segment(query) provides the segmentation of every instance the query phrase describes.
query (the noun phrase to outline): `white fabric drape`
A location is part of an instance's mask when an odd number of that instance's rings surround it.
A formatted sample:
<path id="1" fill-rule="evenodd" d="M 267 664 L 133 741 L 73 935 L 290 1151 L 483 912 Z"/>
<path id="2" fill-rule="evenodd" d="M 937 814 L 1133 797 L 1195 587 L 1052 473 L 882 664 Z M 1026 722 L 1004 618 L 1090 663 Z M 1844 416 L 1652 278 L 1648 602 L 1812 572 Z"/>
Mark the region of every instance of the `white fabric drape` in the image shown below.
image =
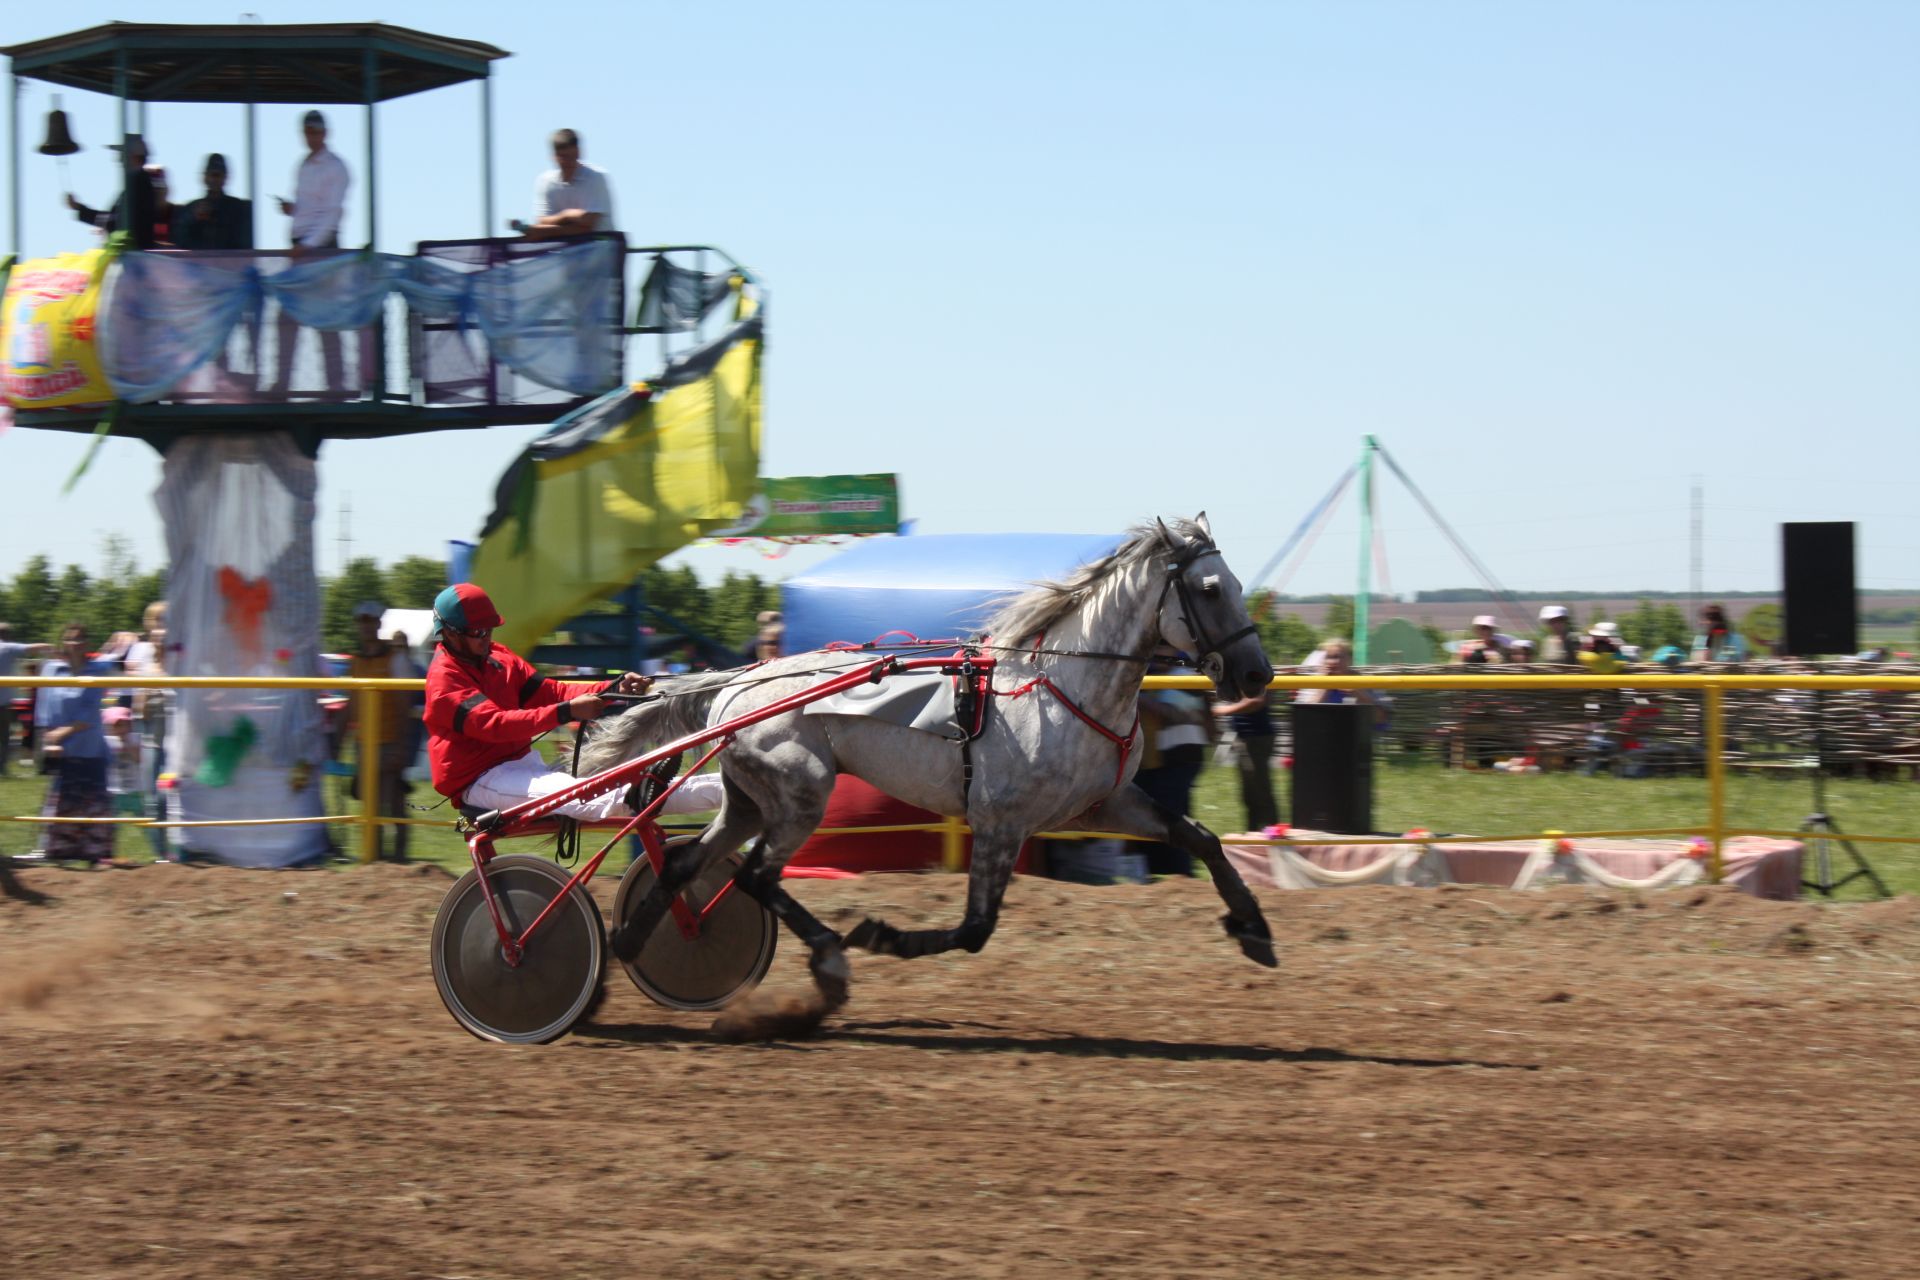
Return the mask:
<path id="1" fill-rule="evenodd" d="M 283 432 L 259 432 L 240 436 L 190 435 L 168 448 L 156 500 L 165 528 L 170 558 L 168 672 L 176 676 L 318 676 L 319 595 L 311 533 L 315 514 L 316 466 Z M 181 821 L 320 816 L 324 741 L 317 701 L 311 690 L 179 689 L 167 739 L 167 770 L 178 776 L 168 816 Z M 192 829 L 170 833 L 170 842 L 239 865 L 280 867 L 312 859 L 329 848 L 324 826 Z"/>

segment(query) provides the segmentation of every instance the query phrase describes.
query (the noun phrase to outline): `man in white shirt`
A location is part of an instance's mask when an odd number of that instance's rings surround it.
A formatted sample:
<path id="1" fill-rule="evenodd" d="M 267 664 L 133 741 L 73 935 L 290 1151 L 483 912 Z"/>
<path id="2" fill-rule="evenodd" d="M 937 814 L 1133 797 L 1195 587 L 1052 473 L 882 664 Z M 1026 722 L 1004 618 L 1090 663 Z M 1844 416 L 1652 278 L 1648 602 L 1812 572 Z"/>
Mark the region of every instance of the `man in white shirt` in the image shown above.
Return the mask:
<path id="1" fill-rule="evenodd" d="M 346 164 L 326 147 L 327 127 L 323 113 L 310 109 L 303 118 L 302 127 L 308 151 L 296 172 L 294 200 L 279 199 L 281 211 L 291 217 L 292 257 L 297 260 L 338 248 L 340 226 L 350 179 Z M 274 391 L 283 395 L 289 392 L 292 366 L 299 325 L 282 310 L 278 318 L 278 368 Z M 328 393 L 344 391 L 345 379 L 339 332 L 319 333 Z"/>
<path id="2" fill-rule="evenodd" d="M 574 130 L 562 128 L 552 135 L 552 146 L 557 167 L 542 174 L 536 183 L 533 222 L 513 224 L 529 238 L 541 240 L 614 231 L 610 190 L 605 171 L 582 162 L 579 136 Z"/>

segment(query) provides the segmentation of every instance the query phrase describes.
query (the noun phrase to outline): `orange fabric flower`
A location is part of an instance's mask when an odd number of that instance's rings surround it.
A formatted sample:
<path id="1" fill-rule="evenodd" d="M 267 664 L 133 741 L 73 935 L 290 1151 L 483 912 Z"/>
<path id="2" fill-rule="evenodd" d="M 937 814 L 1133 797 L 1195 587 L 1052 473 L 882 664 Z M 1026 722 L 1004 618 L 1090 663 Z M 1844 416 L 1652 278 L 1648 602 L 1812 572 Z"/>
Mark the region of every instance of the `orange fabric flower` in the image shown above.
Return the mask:
<path id="1" fill-rule="evenodd" d="M 263 618 L 272 602 L 272 588 L 267 578 L 247 579 L 231 566 L 222 566 L 218 571 L 218 587 L 224 601 L 223 620 L 233 633 L 242 655 L 255 662 L 260 658 L 262 647 L 261 631 Z"/>

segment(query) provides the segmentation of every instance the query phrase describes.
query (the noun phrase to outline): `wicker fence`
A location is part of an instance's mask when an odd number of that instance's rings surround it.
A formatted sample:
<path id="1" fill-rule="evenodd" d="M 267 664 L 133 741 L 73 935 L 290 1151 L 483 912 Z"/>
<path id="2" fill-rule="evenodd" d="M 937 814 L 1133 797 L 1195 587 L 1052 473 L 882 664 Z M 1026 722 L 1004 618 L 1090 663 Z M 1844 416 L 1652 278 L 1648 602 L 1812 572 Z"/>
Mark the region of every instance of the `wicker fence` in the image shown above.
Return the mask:
<path id="1" fill-rule="evenodd" d="M 1433 755 L 1448 767 L 1485 768 L 1518 758 L 1545 769 L 1584 768 L 1654 774 L 1703 773 L 1706 750 L 1702 689 L 1671 687 L 1674 675 L 1665 667 L 1628 666 L 1619 674 L 1646 680 L 1629 688 L 1398 689 L 1389 691 L 1392 715 L 1377 743 L 1379 751 Z M 1724 693 L 1727 766 L 1733 769 L 1805 768 L 1817 757 L 1830 772 L 1900 777 L 1920 766 L 1920 694 L 1903 690 L 1728 689 Z M 1920 665 L 1848 662 L 1822 664 L 1770 661 L 1763 663 L 1697 665 L 1689 674 L 1742 675 L 1920 676 Z M 1575 674 L 1567 666 L 1444 666 L 1369 667 L 1369 676 L 1498 676 Z"/>

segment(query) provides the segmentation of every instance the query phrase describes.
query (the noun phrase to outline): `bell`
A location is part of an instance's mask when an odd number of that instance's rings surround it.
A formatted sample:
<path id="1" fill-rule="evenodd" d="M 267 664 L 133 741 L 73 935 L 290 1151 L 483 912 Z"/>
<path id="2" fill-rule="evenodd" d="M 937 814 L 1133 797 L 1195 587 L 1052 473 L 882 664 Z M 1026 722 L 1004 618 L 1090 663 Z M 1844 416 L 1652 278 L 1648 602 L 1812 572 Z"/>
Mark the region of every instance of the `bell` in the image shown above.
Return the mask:
<path id="1" fill-rule="evenodd" d="M 59 108 L 59 97 L 54 97 L 55 106 L 48 114 L 45 140 L 38 149 L 41 154 L 52 156 L 68 156 L 76 153 L 82 149 L 74 140 L 71 134 L 66 113 Z"/>

